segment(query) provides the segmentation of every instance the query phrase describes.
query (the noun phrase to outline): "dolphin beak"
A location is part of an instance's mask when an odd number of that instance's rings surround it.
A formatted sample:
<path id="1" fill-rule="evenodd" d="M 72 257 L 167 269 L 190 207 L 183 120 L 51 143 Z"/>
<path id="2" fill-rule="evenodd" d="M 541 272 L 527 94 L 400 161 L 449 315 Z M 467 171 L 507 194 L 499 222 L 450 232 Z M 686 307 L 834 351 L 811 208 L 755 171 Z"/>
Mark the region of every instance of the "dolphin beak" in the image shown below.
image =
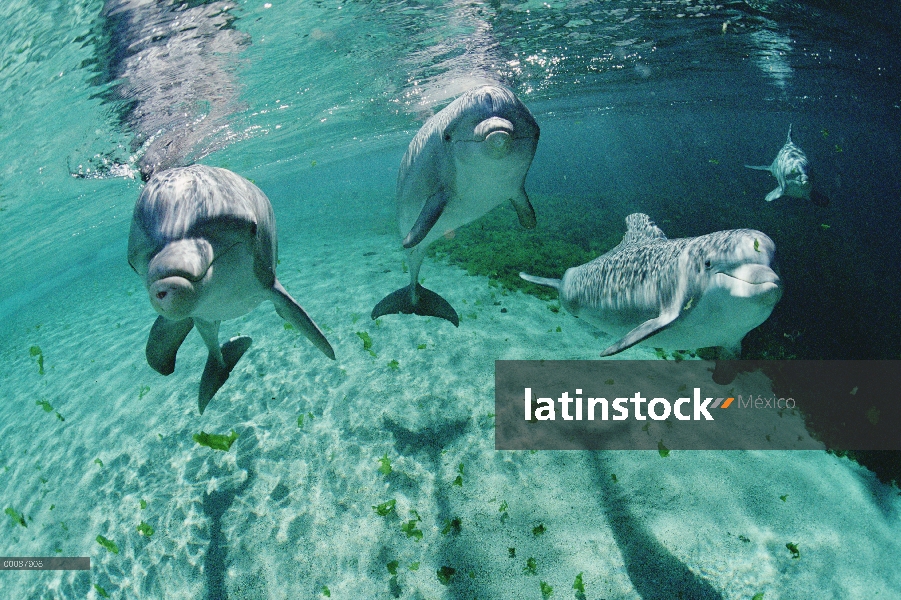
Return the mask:
<path id="1" fill-rule="evenodd" d="M 753 285 L 768 284 L 774 284 L 777 286 L 781 285 L 781 280 L 774 270 L 765 265 L 759 264 L 744 264 L 725 274 Z"/>
<path id="2" fill-rule="evenodd" d="M 178 320 L 188 317 L 196 301 L 196 292 L 192 283 L 183 277 L 177 276 L 171 276 L 154 281 L 147 286 L 149 298 L 152 306 L 157 313 L 169 319 Z"/>
<path id="3" fill-rule="evenodd" d="M 498 158 L 505 156 L 509 153 L 513 143 L 513 138 L 515 130 L 513 124 L 508 120 L 498 117 L 490 117 L 477 125 L 474 131 L 475 140 L 483 139 L 488 150 L 488 154 L 493 157 Z"/>

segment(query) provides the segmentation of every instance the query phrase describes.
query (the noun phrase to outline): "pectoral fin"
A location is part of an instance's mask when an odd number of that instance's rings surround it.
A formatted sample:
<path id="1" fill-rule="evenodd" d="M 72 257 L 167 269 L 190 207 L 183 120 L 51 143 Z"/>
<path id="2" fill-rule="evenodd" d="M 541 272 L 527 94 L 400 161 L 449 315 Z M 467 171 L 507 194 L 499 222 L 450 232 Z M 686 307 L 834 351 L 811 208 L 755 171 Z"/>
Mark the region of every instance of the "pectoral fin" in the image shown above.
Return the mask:
<path id="1" fill-rule="evenodd" d="M 517 213 L 520 224 L 527 229 L 535 228 L 537 222 L 535 212 L 525 191 L 520 189 L 520 194 L 510 199 L 510 200 Z"/>
<path id="2" fill-rule="evenodd" d="M 632 330 L 620 340 L 603 351 L 600 356 L 609 356 L 620 352 L 634 345 L 655 334 L 673 322 L 679 315 L 679 310 L 674 311 L 668 311 L 653 319 L 649 319 Z"/>
<path id="3" fill-rule="evenodd" d="M 442 188 L 429 197 L 423 207 L 417 220 L 403 241 L 403 247 L 409 249 L 421 242 L 426 236 L 440 217 L 449 200 L 449 195 L 446 190 Z"/>
<path id="4" fill-rule="evenodd" d="M 193 320 L 189 318 L 178 321 L 173 321 L 160 316 L 154 322 L 149 335 L 145 352 L 148 363 L 153 369 L 164 375 L 170 375 L 174 370 L 177 351 L 188 334 L 194 326 Z"/>
<path id="5" fill-rule="evenodd" d="M 777 187 L 768 194 L 765 198 L 766 202 L 770 202 L 779 198 L 783 196 L 783 191 L 781 187 Z"/>
<path id="6" fill-rule="evenodd" d="M 276 279 L 270 293 L 270 299 L 273 303 L 278 314 L 300 331 L 321 351 L 331 359 L 335 360 L 335 354 L 329 342 L 315 323 L 298 303 L 289 295 L 277 279 Z"/>

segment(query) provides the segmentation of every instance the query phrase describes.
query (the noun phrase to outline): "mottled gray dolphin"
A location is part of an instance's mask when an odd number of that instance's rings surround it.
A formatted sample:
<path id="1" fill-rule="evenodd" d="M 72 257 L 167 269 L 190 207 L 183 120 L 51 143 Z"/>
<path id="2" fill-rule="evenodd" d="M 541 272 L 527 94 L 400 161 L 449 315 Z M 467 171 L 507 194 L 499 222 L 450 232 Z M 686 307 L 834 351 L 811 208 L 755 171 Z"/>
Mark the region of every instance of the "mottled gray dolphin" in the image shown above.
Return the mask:
<path id="1" fill-rule="evenodd" d="M 466 92 L 426 122 L 411 142 L 402 160 L 397 180 L 397 215 L 404 248 L 411 249 L 409 256 L 410 284 L 390 294 L 378 303 L 372 311 L 372 318 L 397 313 L 438 316 L 458 325 L 457 313 L 444 298 L 418 284 L 418 275 L 427 247 L 437 238 L 479 218 L 504 201 L 511 200 L 523 227 L 535 227 L 535 214 L 524 188 L 524 182 L 538 143 L 539 127 L 525 105 L 507 88 L 495 85 L 485 85 Z"/>
<path id="2" fill-rule="evenodd" d="M 745 165 L 746 168 L 770 172 L 777 180 L 777 187 L 766 196 L 765 200 L 769 202 L 784 196 L 794 197 L 813 201 L 818 206 L 828 205 L 829 199 L 813 190 L 812 182 L 810 176 L 810 167 L 809 162 L 803 150 L 792 141 L 790 124 L 786 141 L 770 166 L 759 166 Z"/>
<path id="3" fill-rule="evenodd" d="M 683 350 L 714 346 L 722 348 L 724 358 L 740 355 L 740 343 L 744 336 L 767 319 L 782 294 L 780 279 L 773 269 L 775 246 L 772 240 L 760 231 L 745 229 L 722 231 L 696 237 L 670 240 L 645 214 L 636 213 L 626 217 L 627 231 L 619 245 L 587 264 L 567 269 L 562 279 L 548 279 L 519 273 L 526 281 L 558 288 L 562 306 L 575 316 L 582 317 L 605 332 L 622 338 L 602 352 L 602 356 L 612 355 L 644 341 L 655 347 Z"/>
<path id="4" fill-rule="evenodd" d="M 334 352 L 324 335 L 303 309 L 285 290 L 276 277 L 277 251 L 276 224 L 271 204 L 263 192 L 249 181 L 225 169 L 195 165 L 158 172 L 147 182 L 135 206 L 128 244 L 128 262 L 144 281 L 153 307 L 160 315 L 152 326 L 146 348 L 146 355 L 149 365 L 164 376 L 174 372 L 177 351 L 190 330 L 196 325 L 209 351 L 199 390 L 199 409 L 201 414 L 250 344 L 252 340 L 247 336 L 236 337 L 219 347 L 218 336 L 220 322 L 247 314 L 263 300 L 271 300 L 278 314 L 306 335 L 315 346 L 334 360 Z"/>

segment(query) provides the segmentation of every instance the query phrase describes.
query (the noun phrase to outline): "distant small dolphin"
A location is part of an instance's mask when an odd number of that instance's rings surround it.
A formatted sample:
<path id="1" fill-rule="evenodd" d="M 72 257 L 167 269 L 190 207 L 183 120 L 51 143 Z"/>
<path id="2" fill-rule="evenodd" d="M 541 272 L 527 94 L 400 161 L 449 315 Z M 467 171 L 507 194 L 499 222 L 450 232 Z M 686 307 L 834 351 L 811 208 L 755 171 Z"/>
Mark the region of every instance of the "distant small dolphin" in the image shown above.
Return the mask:
<path id="1" fill-rule="evenodd" d="M 745 165 L 746 168 L 771 172 L 778 182 L 777 187 L 766 196 L 765 200 L 769 202 L 784 196 L 794 197 L 809 200 L 818 206 L 825 206 L 829 205 L 829 199 L 813 189 L 810 173 L 809 161 L 801 148 L 793 143 L 791 135 L 792 128 L 790 124 L 786 142 L 770 166 L 757 166 Z"/>
<path id="2" fill-rule="evenodd" d="M 627 230 L 620 245 L 587 264 L 566 270 L 562 279 L 549 279 L 519 273 L 524 280 L 558 289 L 562 306 L 573 315 L 584 318 L 600 329 L 621 339 L 604 350 L 601 357 L 615 354 L 644 341 L 656 347 L 684 350 L 715 346 L 722 348 L 721 358 L 738 357 L 742 338 L 768 318 L 781 295 L 780 279 L 772 268 L 775 251 L 774 241 L 760 231 L 745 229 L 722 231 L 696 237 L 670 240 L 641 212 L 626 217 Z"/>
<path id="3" fill-rule="evenodd" d="M 303 333 L 315 346 L 332 359 L 335 355 L 327 339 L 303 309 L 285 290 L 276 277 L 277 239 L 275 219 L 270 202 L 261 190 L 247 180 L 225 169 L 195 165 L 160 171 L 148 181 L 135 206 L 128 246 L 128 262 L 144 281 L 153 307 L 160 315 L 152 326 L 146 348 L 146 355 L 149 365 L 164 376 L 174 371 L 177 350 L 195 324 L 209 351 L 199 390 L 199 409 L 201 414 L 251 343 L 249 336 L 237 337 L 220 346 L 218 340 L 220 322 L 247 314 L 263 300 L 272 300 L 279 315 Z"/>
<path id="4" fill-rule="evenodd" d="M 409 256 L 410 284 L 388 295 L 376 305 L 371 314 L 372 320 L 382 315 L 399 313 L 437 316 L 459 325 L 457 313 L 444 298 L 418 284 L 418 275 L 426 250 L 430 243 L 442 235 L 479 218 L 504 201 L 511 200 L 523 227 L 532 228 L 536 223 L 534 211 L 524 189 L 524 182 L 538 143 L 540 129 L 526 106 L 507 88 L 495 85 L 485 85 L 466 92 L 426 122 L 411 142 L 402 160 L 397 180 L 397 215 L 404 248 L 412 249 Z"/>

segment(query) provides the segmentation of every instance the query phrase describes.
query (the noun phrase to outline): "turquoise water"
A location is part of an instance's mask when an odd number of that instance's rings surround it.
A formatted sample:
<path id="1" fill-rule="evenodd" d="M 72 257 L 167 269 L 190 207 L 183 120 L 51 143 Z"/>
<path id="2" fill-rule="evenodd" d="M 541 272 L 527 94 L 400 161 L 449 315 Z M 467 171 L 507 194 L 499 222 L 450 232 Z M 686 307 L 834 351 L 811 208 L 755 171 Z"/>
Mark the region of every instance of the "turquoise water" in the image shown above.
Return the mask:
<path id="1" fill-rule="evenodd" d="M 744 340 L 745 357 L 901 358 L 897 276 L 901 148 L 897 6 L 887 2 L 871 13 L 838 3 L 698 2 L 256 2 L 120 3 L 142 17 L 127 27 L 117 7 L 98 2 L 15 2 L 0 5 L 0 324 L 0 504 L 25 518 L 0 521 L 0 556 L 91 556 L 90 572 L 0 572 L 0 597 L 37 598 L 155 598 L 319 598 L 451 598 L 570 598 L 579 572 L 588 598 L 889 598 L 901 594 L 899 492 L 861 465 L 825 452 L 550 452 L 496 452 L 493 439 L 493 378 L 496 359 L 595 359 L 609 338 L 526 293 L 508 292 L 443 261 L 427 259 L 421 275 L 459 310 L 461 326 L 408 315 L 368 319 L 375 302 L 405 282 L 394 214 L 394 186 L 401 155 L 423 121 L 469 87 L 492 79 L 506 82 L 534 113 L 543 133 L 526 185 L 542 228 L 578 216 L 574 244 L 620 236 L 626 214 L 646 211 L 671 238 L 741 227 L 759 228 L 775 240 L 786 291 L 770 318 Z M 165 378 L 149 369 L 142 352 L 154 314 L 124 255 L 143 160 L 161 148 L 173 159 L 225 167 L 253 180 L 271 199 L 279 225 L 279 278 L 323 329 L 337 352 L 330 362 L 281 322 L 268 303 L 223 327 L 223 336 L 250 334 L 254 344 L 201 418 L 195 394 L 205 356 L 199 336 L 188 337 L 174 374 Z M 742 165 L 771 163 L 789 127 L 814 166 L 817 186 L 832 199 L 828 208 L 788 198 L 765 203 L 775 179 Z M 169 68 L 141 71 L 129 59 L 168 41 Z M 197 445 L 191 437 L 201 431 L 240 435 L 228 453 Z M 653 351 L 635 347 L 622 358 L 655 358 Z M 97 535 L 115 541 L 118 554 L 98 544 Z M 372 509 L 392 499 L 395 508 L 383 516 Z"/>

